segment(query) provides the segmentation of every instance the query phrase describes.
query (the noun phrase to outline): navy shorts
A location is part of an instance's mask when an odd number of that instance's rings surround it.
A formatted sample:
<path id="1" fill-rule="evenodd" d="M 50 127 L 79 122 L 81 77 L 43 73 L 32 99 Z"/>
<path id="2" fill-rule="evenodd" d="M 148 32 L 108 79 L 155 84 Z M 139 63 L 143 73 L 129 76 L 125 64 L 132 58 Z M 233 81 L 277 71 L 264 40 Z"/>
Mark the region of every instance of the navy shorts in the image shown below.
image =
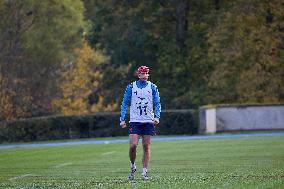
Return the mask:
<path id="1" fill-rule="evenodd" d="M 150 136 L 156 135 L 155 128 L 154 124 L 152 123 L 146 123 L 134 122 L 130 122 L 129 127 L 129 134 L 147 135 L 152 135 Z"/>

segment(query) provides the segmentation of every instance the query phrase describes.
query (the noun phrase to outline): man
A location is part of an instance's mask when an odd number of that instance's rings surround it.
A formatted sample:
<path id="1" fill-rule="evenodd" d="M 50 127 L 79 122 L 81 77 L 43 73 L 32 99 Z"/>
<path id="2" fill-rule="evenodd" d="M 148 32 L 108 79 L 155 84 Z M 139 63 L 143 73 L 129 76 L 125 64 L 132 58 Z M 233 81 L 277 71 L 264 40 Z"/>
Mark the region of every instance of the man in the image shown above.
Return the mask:
<path id="1" fill-rule="evenodd" d="M 148 81 L 149 73 L 150 69 L 146 66 L 141 66 L 137 69 L 137 73 L 139 80 L 132 83 L 128 85 L 124 94 L 123 100 L 121 106 L 120 125 L 122 128 L 126 128 L 125 116 L 127 108 L 131 101 L 130 107 L 129 136 L 129 143 L 130 145 L 129 150 L 130 166 L 131 170 L 129 174 L 129 179 L 133 180 L 135 175 L 136 169 L 135 158 L 136 160 L 136 151 L 140 136 L 142 137 L 143 155 L 142 160 L 143 170 L 142 168 L 141 178 L 145 180 L 149 180 L 147 172 L 149 164 L 150 156 L 150 152 L 151 136 L 155 135 L 155 126 L 159 124 L 160 113 L 161 109 L 159 93 L 156 85 Z"/>

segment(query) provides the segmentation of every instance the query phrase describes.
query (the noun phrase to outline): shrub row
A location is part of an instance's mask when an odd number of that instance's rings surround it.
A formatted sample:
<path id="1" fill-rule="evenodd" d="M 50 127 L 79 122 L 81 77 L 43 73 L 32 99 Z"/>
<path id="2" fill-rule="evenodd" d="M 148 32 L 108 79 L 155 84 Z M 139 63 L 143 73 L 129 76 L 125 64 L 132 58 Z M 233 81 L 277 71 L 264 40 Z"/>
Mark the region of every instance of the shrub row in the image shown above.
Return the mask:
<path id="1" fill-rule="evenodd" d="M 98 113 L 79 116 L 54 116 L 24 119 L 11 122 L 0 122 L 0 142 L 18 142 L 37 141 L 50 140 L 67 139 L 88 138 L 101 137 L 122 136 L 126 136 L 128 133 L 127 129 L 121 129 L 119 125 L 119 113 Z M 159 126 L 157 128 L 157 134 L 159 135 L 196 134 L 198 130 L 198 115 L 197 111 L 191 110 L 167 110 L 162 112 Z"/>

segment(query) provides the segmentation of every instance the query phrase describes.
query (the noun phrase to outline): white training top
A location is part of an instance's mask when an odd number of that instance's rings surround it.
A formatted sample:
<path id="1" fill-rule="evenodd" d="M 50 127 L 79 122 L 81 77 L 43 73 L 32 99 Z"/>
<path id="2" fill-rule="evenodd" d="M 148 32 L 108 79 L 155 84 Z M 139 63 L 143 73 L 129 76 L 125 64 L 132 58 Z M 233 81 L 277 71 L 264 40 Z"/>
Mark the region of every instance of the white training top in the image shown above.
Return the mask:
<path id="1" fill-rule="evenodd" d="M 153 98 L 152 93 L 151 82 L 149 81 L 146 82 L 148 83 L 146 87 L 141 89 L 137 87 L 136 82 L 133 82 L 132 95 L 131 99 L 130 112 L 130 122 L 144 122 L 142 123 L 152 122 L 153 117 L 154 119 L 153 104 Z"/>

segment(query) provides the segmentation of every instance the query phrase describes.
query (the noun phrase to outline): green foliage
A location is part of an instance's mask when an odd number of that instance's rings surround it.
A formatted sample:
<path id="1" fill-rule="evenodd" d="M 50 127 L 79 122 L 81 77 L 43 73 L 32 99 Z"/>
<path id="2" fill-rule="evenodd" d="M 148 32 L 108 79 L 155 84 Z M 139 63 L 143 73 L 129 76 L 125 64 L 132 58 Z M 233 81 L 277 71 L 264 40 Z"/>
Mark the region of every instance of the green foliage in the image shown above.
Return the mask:
<path id="1" fill-rule="evenodd" d="M 14 142 L 21 141 L 30 141 L 45 140 L 60 139 L 77 138 L 81 138 L 105 136 L 115 136 L 119 135 L 126 134 L 123 130 L 119 129 L 118 114 L 116 113 L 104 114 L 99 114 L 80 116 L 57 116 L 27 119 L 19 120 L 12 122 L 1 123 L 0 136 L 0 141 Z"/>
<path id="2" fill-rule="evenodd" d="M 152 68 L 150 80 L 157 84 L 159 88 L 164 109 L 196 107 L 205 102 L 204 98 L 206 94 L 207 78 L 209 77 L 212 66 L 207 64 L 207 48 L 206 35 L 208 28 L 212 27 L 214 22 L 214 18 L 217 14 L 211 1 L 192 1 L 189 8 L 185 13 L 187 25 L 186 32 L 185 48 L 181 50 L 176 40 L 178 19 L 177 8 L 182 1 L 176 1 L 168 0 L 166 1 L 132 1 L 132 3 L 126 1 L 122 1 L 114 3 L 111 1 L 85 1 L 87 9 L 87 16 L 92 19 L 93 26 L 93 34 L 90 39 L 91 43 L 95 45 L 100 44 L 104 46 L 110 53 L 112 65 L 112 72 L 117 75 L 113 78 L 106 76 L 104 81 L 107 83 L 115 83 L 119 84 L 112 90 L 108 90 L 109 84 L 102 87 L 104 91 L 109 91 L 103 95 L 108 99 L 115 99 L 120 103 L 121 95 L 112 97 L 113 91 L 121 91 L 122 95 L 126 84 L 134 80 L 133 73 L 138 65 L 147 64 Z M 124 71 L 121 75 L 121 68 L 116 72 L 117 64 L 122 68 L 129 64 L 128 73 Z M 98 8 L 93 10 L 90 4 Z"/>
<path id="3" fill-rule="evenodd" d="M 152 70 L 150 80 L 159 85 L 160 84 L 159 79 L 162 80 L 157 73 L 157 70 L 161 68 L 157 60 L 161 52 L 165 49 L 164 44 L 173 37 L 175 28 L 174 22 L 171 17 L 173 16 L 175 10 L 172 1 L 166 1 L 162 2 L 158 1 L 136 1 L 84 1 L 87 9 L 86 15 L 91 19 L 93 26 L 92 32 L 89 38 L 90 42 L 93 46 L 100 45 L 103 47 L 111 58 L 110 65 L 105 69 L 104 80 L 101 84 L 102 94 L 106 100 L 106 103 L 112 102 L 120 103 L 125 88 L 127 84 L 138 78 L 132 76 L 134 76 L 135 69 L 140 65 L 148 65 Z M 114 77 L 108 77 L 111 73 Z M 112 86 L 111 90 L 109 86 Z M 91 7 L 96 7 L 95 9 Z M 118 95 L 113 95 L 118 93 Z"/>
<path id="4" fill-rule="evenodd" d="M 115 74 L 116 78 L 111 78 L 106 75 L 105 82 L 109 84 L 102 86 L 106 98 L 111 101 L 120 102 L 121 96 L 113 96 L 114 91 L 120 90 L 122 95 L 125 85 L 133 80 L 133 73 L 137 65 L 146 64 L 152 68 L 150 79 L 159 86 L 163 108 L 180 108 L 197 107 L 203 104 L 210 103 L 263 102 L 283 102 L 283 66 L 280 62 L 283 58 L 283 7 L 280 0 L 268 1 L 209 1 L 191 1 L 182 16 L 185 16 L 184 22 L 186 22 L 184 47 L 181 49 L 177 39 L 180 16 L 177 12 L 184 1 L 121 1 L 117 2 L 109 1 L 84 1 L 87 8 L 87 17 L 91 18 L 93 25 L 93 33 L 89 39 L 94 46 L 101 45 L 106 48 L 111 58 L 110 70 Z M 114 90 L 107 90 L 110 83 L 118 83 Z M 126 70 L 121 75 L 121 69 L 131 65 Z"/>
<path id="5" fill-rule="evenodd" d="M 198 121 L 199 123 L 198 116 L 198 112 L 195 110 L 169 110 L 165 111 L 162 111 L 161 116 L 160 123 L 156 128 L 158 136 L 159 135 L 171 135 L 188 134 L 193 135 L 198 133 Z"/>
<path id="6" fill-rule="evenodd" d="M 160 85 L 162 98 L 166 108 L 174 107 L 177 108 L 186 108 L 191 107 L 196 108 L 200 105 L 206 103 L 207 88 L 207 79 L 210 75 L 212 68 L 208 63 L 207 54 L 208 45 L 206 35 L 209 28 L 213 27 L 215 16 L 219 14 L 214 8 L 212 1 L 193 1 L 190 5 L 190 10 L 187 17 L 187 37 L 185 49 L 183 49 L 184 53 L 180 52 L 174 40 L 163 41 L 160 49 L 160 55 L 158 59 L 159 68 L 157 71 L 158 78 L 163 80 L 158 82 Z M 172 39 L 176 35 L 176 31 L 172 30 L 171 36 L 168 36 Z M 175 21 L 171 24 L 175 26 Z M 165 97 L 162 96 L 166 93 Z"/>
<path id="7" fill-rule="evenodd" d="M 77 116 L 54 116 L 19 120 L 11 122 L 0 122 L 0 142 L 12 142 L 27 141 L 50 140 L 59 139 L 82 138 L 116 136 L 120 136 L 127 135 L 128 131 L 127 129 L 122 129 L 119 125 L 119 113 L 95 113 L 97 114 L 92 114 Z M 162 112 L 161 117 L 162 117 L 160 123 L 157 128 L 157 134 L 167 135 L 178 134 L 196 134 L 198 130 L 198 119 L 196 111 L 188 110 L 170 110 Z"/>
<path id="8" fill-rule="evenodd" d="M 0 99 L 0 106 L 12 107 L 12 110 L 4 110 L 10 114 L 3 119 L 14 119 L 22 117 L 29 117 L 38 115 L 49 114 L 52 112 L 51 101 L 56 95 L 58 91 L 58 77 L 60 74 L 60 69 L 63 64 L 69 64 L 74 58 L 74 48 L 81 46 L 83 39 L 83 34 L 87 25 L 83 15 L 84 8 L 83 3 L 79 0 L 48 1 L 26 0 L 27 1 L 20 0 L 18 1 L 1 1 L 0 8 L 1 15 L 0 28 L 0 39 L 1 43 L 0 48 L 0 73 L 2 78 L 5 78 L 6 83 L 0 86 L 6 90 L 1 90 Z M 15 94 L 11 100 L 1 100 L 10 94 Z M 12 92 L 7 94 L 7 90 Z M 9 106 L 3 103 L 9 103 Z"/>
<path id="9" fill-rule="evenodd" d="M 283 54 L 283 2 L 278 0 L 270 1 L 243 1 L 241 0 L 236 2 L 232 8 L 220 15 L 217 26 L 210 31 L 208 35 L 210 45 L 209 54 L 209 58 L 214 66 L 214 70 L 209 79 L 209 86 L 213 92 L 211 98 L 212 103 L 245 102 L 256 103 L 283 102 L 284 86 L 283 79 L 284 69 L 282 61 L 284 57 Z"/>
<path id="10" fill-rule="evenodd" d="M 159 0 L 155 1 L 125 0 L 118 1 L 108 0 L 79 0 L 47 1 L 29 0 L 7 1 L 1 0 L 0 5 L 0 111 L 0 120 L 10 120 L 19 118 L 58 113 L 66 113 L 63 107 L 76 110 L 68 114 L 102 111 L 118 111 L 124 91 L 127 84 L 138 78 L 133 74 L 138 65 L 147 65 L 151 68 L 150 80 L 158 86 L 160 92 L 163 109 L 179 109 L 196 108 L 200 105 L 222 103 L 281 103 L 284 99 L 283 76 L 284 72 L 283 61 L 283 4 L 281 0 L 257 0 L 247 1 L 241 0 L 231 1 L 193 0 L 189 1 L 181 0 Z M 86 77 L 83 83 L 73 79 L 65 77 L 66 73 L 73 73 L 72 77 L 78 73 L 72 70 L 78 59 L 78 53 L 73 49 L 83 49 L 82 43 L 87 40 L 92 52 L 102 54 L 110 59 L 97 67 L 97 61 L 90 61 L 88 68 L 90 72 L 99 72 L 99 78 L 94 85 L 91 75 L 79 72 Z M 55 101 L 59 99 L 67 99 L 72 96 L 78 99 L 65 102 L 58 106 L 53 106 Z M 64 98 L 64 88 L 69 90 Z M 80 90 L 84 91 L 79 95 Z"/>

